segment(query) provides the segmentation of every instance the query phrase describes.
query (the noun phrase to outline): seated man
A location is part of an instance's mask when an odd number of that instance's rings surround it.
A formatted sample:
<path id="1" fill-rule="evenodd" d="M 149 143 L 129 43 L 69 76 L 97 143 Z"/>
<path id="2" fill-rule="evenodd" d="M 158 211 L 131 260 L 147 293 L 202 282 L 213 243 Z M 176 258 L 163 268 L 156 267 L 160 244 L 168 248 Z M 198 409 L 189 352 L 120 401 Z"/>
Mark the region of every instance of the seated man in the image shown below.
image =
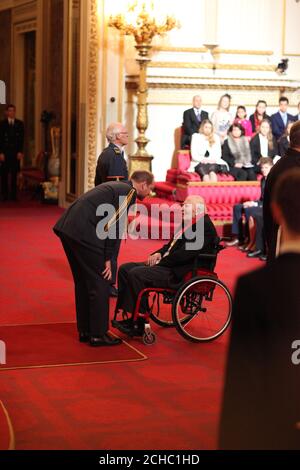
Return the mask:
<path id="1" fill-rule="evenodd" d="M 248 231 L 248 224 L 250 216 L 254 216 L 258 213 L 262 212 L 263 198 L 264 194 L 264 190 L 266 179 L 273 165 L 273 161 L 270 157 L 260 158 L 260 169 L 263 176 L 261 180 L 261 196 L 259 200 L 255 201 L 246 201 L 242 203 L 234 205 L 233 210 L 233 216 L 232 233 L 233 237 L 232 241 L 228 242 L 226 246 L 234 246 L 239 244 L 242 245 L 245 241 L 246 235 L 243 229 L 242 218 L 243 212 L 245 215 L 247 225 L 246 228 Z"/>
<path id="2" fill-rule="evenodd" d="M 117 308 L 133 315 L 139 293 L 143 289 L 149 287 L 171 287 L 179 283 L 188 272 L 192 270 L 196 255 L 200 253 L 208 253 L 213 250 L 217 238 L 217 234 L 214 226 L 208 215 L 204 214 L 205 206 L 203 198 L 199 196 L 190 196 L 184 201 L 183 210 L 183 228 L 179 228 L 172 239 L 158 251 L 150 255 L 146 263 L 127 263 L 120 266 L 118 274 L 118 295 Z M 113 322 L 113 326 L 126 333 L 129 333 L 133 324 L 132 317 L 126 320 Z M 135 334 L 142 335 L 144 328 L 144 322 L 142 318 L 139 318 L 139 327 Z M 211 259 L 200 260 L 201 267 L 209 268 L 211 264 Z M 142 311 L 145 312 L 145 302 L 143 302 Z"/>

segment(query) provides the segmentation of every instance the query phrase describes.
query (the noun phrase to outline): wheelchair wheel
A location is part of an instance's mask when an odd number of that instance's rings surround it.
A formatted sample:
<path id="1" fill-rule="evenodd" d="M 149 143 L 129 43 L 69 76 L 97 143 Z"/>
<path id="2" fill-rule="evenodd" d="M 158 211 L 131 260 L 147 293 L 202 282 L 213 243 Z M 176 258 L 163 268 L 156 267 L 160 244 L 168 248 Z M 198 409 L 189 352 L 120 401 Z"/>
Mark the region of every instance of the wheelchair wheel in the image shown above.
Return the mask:
<path id="1" fill-rule="evenodd" d="M 160 326 L 165 327 L 174 327 L 175 325 L 172 315 L 172 306 L 174 302 L 174 294 L 168 295 L 161 293 L 155 292 L 151 292 L 148 298 L 148 302 L 150 313 L 150 317 L 154 322 Z M 184 323 L 189 320 L 189 315 L 182 315 L 180 321 Z"/>
<path id="2" fill-rule="evenodd" d="M 193 342 L 206 342 L 211 341 L 222 335 L 230 324 L 232 309 L 232 297 L 227 287 L 220 281 L 216 278 L 210 277 L 198 277 L 190 280 L 181 287 L 175 296 L 172 311 L 173 321 L 177 330 L 184 338 Z"/>
<path id="3" fill-rule="evenodd" d="M 148 297 L 148 302 L 150 313 L 150 317 L 154 322 L 160 326 L 165 327 L 175 327 L 172 317 L 172 308 L 173 298 L 169 300 L 164 297 L 162 293 L 155 292 L 151 292 Z"/>

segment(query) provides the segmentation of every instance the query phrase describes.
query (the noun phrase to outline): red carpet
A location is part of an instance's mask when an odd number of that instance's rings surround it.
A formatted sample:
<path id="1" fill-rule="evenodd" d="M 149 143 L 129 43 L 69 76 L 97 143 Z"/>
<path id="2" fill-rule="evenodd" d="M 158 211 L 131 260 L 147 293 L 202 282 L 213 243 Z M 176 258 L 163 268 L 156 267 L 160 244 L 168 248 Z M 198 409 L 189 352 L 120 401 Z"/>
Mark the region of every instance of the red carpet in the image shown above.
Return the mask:
<path id="1" fill-rule="evenodd" d="M 218 425 L 228 333 L 212 343 L 194 344 L 187 342 L 172 329 L 154 327 L 158 337 L 155 346 L 143 346 L 138 338 L 129 342 L 148 356 L 148 361 L 115 364 L 1 371 L 0 378 L 1 397 L 10 415 L 15 431 L 17 449 L 210 449 L 216 448 Z M 0 323 L 4 325 L 42 323 L 57 323 L 74 321 L 73 285 L 68 265 L 58 239 L 53 235 L 51 228 L 61 212 L 58 208 L 33 204 L 0 209 L 1 255 L 0 287 L 1 311 Z M 221 252 L 216 270 L 221 278 L 231 289 L 239 274 L 261 265 L 259 261 L 247 259 L 239 250 L 232 248 Z M 122 245 L 120 262 L 145 259 L 147 255 L 161 245 L 160 241 L 129 241 Z"/>
<path id="2" fill-rule="evenodd" d="M 77 335 L 77 331 L 75 323 L 56 323 L 52 324 L 28 325 L 4 326 L 0 327 L 0 339 L 5 342 L 7 351 L 6 364 L 0 366 L 0 371 L 10 369 L 37 367 L 63 366 L 106 363 L 117 362 L 123 362 L 146 359 L 146 357 L 135 348 L 124 342 L 119 346 L 114 348 L 91 348 L 86 344 L 78 342 Z"/>

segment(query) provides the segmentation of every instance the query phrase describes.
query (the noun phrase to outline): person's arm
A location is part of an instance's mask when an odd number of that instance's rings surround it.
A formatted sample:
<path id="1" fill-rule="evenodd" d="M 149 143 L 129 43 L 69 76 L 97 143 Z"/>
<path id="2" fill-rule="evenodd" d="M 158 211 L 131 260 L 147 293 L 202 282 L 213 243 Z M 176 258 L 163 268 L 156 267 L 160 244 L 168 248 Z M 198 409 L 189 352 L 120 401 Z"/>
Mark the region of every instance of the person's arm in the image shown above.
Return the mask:
<path id="1" fill-rule="evenodd" d="M 193 133 L 193 128 L 192 123 L 190 110 L 186 110 L 183 115 L 183 125 L 185 134 L 191 136 Z"/>
<path id="2" fill-rule="evenodd" d="M 251 160 L 251 163 L 256 166 L 260 157 L 260 152 L 258 151 L 259 141 L 259 137 L 257 133 L 250 141 Z"/>
<path id="3" fill-rule="evenodd" d="M 222 150 L 222 159 L 228 163 L 229 167 L 234 167 L 234 163 L 235 163 L 233 155 L 231 154 L 227 140 L 226 140 L 223 145 Z"/>
<path id="4" fill-rule="evenodd" d="M 203 140 L 200 134 L 195 133 L 192 135 L 191 142 L 191 166 L 193 166 L 198 163 L 203 163 L 205 160 L 204 153 L 205 153 L 203 144 Z"/>

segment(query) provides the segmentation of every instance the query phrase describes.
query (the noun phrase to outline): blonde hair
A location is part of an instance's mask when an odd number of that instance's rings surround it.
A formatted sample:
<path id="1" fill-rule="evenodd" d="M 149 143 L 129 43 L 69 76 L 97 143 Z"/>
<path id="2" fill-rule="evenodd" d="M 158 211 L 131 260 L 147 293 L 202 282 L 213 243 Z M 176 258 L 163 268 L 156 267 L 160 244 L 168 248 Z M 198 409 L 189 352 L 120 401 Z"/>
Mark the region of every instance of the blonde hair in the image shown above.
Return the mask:
<path id="1" fill-rule="evenodd" d="M 274 147 L 273 142 L 273 137 L 271 124 L 269 120 L 267 119 L 262 119 L 261 123 L 260 121 L 259 131 L 260 133 L 260 128 L 263 123 L 267 123 L 269 126 L 269 131 L 267 135 L 268 143 L 268 145 L 269 149 L 273 150 Z"/>
<path id="2" fill-rule="evenodd" d="M 210 124 L 211 126 L 211 132 L 209 136 L 208 137 L 208 141 L 210 146 L 214 145 L 215 142 L 214 129 L 213 123 L 208 119 L 204 119 L 201 123 L 200 127 L 199 128 L 199 133 L 204 135 L 203 129 L 206 124 Z"/>

